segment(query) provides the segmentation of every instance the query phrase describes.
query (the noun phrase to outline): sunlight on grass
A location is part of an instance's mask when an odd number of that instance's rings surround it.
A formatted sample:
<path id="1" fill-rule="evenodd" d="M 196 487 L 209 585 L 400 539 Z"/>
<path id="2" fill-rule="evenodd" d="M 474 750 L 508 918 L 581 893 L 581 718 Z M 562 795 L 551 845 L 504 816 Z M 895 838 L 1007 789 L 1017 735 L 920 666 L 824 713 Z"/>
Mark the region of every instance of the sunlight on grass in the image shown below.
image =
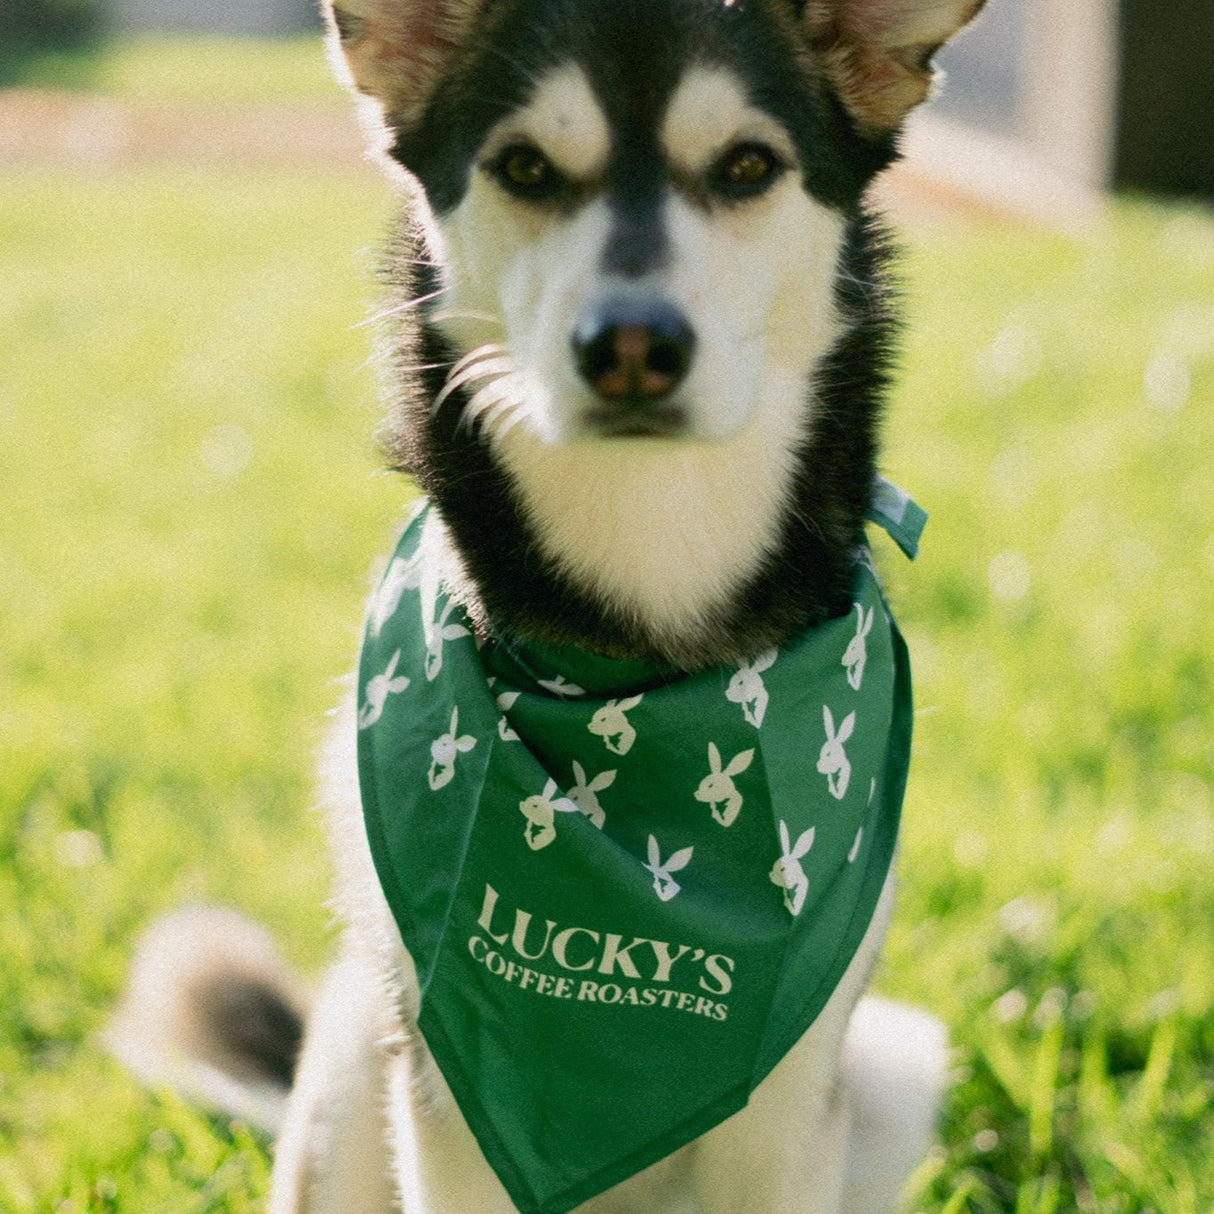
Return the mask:
<path id="1" fill-rule="evenodd" d="M 1100 235 L 1081 241 L 981 224 L 920 240 L 908 265 L 913 322 L 906 377 L 898 392 L 886 462 L 935 513 L 917 568 L 888 567 L 917 662 L 917 736 L 903 856 L 902 915 L 885 970 L 891 985 L 946 1012 L 960 1047 L 938 1178 L 922 1187 L 918 1209 L 953 1200 L 961 1210 L 1202 1211 L 1214 1200 L 1210 1151 L 1214 998 L 1211 792 L 1214 576 L 1214 483 L 1207 466 L 1214 443 L 1214 220 L 1201 211 L 1122 203 Z"/>
<path id="2" fill-rule="evenodd" d="M 374 300 L 373 266 L 389 203 L 366 176 L 333 171 L 193 173 L 167 168 L 77 176 L 46 171 L 10 174 L 0 195 L 0 469 L 7 509 L 0 527 L 0 738 L 0 1209 L 251 1211 L 265 1188 L 266 1144 L 163 1093 L 142 1093 L 96 1044 L 136 933 L 157 911 L 194 897 L 230 901 L 269 924 L 295 962 L 315 969 L 331 941 L 322 904 L 328 872 L 309 783 L 314 745 L 354 654 L 367 570 L 387 543 L 408 487 L 375 471 L 375 391 L 363 318 Z M 1214 477 L 1214 222 L 1205 211 L 1122 203 L 1101 232 L 1079 240 L 978 220 L 918 235 L 905 265 L 911 321 L 883 468 L 933 512 L 921 559 L 911 568 L 881 549 L 890 591 L 915 653 L 919 718 L 902 857 L 903 895 L 879 985 L 945 1016 L 957 1048 L 941 1146 L 918 1174 L 914 1210 L 1203 1214 L 1214 1206 L 1214 914 L 1211 779 L 1214 768 Z"/>
<path id="3" fill-rule="evenodd" d="M 9 64 L 2 77 L 6 83 L 33 87 L 84 90 L 128 101 L 167 103 L 190 101 L 227 102 L 339 99 L 341 94 L 325 62 L 320 33 L 294 37 L 254 40 L 207 35 L 186 37 L 149 34 L 100 43 L 97 47 L 39 53 Z"/>
<path id="4" fill-rule="evenodd" d="M 376 420 L 365 332 L 354 328 L 372 295 L 370 243 L 379 236 L 387 208 L 365 176 L 199 175 L 152 171 L 82 178 L 49 173 L 10 178 L 0 201 L 6 275 L 0 281 L 0 341 L 11 356 L 0 367 L 0 471 L 7 507 L 0 546 L 0 620 L 6 637 L 0 679 L 0 733 L 6 744 L 0 787 L 0 1008 L 0 1209 L 34 1209 L 110 1178 L 119 1196 L 74 1209 L 244 1209 L 232 1194 L 260 1191 L 264 1160 L 193 1113 L 195 1137 L 211 1146 L 146 1154 L 146 1137 L 164 1127 L 185 1142 L 162 1102 L 138 1094 L 92 1043 L 113 1001 L 133 934 L 159 909 L 192 897 L 237 901 L 272 924 L 296 960 L 314 968 L 326 951 L 326 861 L 309 807 L 312 756 L 340 675 L 353 661 L 366 573 L 403 500 L 402 486 L 378 477 L 370 435 Z M 209 1204 L 198 1195 L 201 1181 L 221 1194 Z"/>

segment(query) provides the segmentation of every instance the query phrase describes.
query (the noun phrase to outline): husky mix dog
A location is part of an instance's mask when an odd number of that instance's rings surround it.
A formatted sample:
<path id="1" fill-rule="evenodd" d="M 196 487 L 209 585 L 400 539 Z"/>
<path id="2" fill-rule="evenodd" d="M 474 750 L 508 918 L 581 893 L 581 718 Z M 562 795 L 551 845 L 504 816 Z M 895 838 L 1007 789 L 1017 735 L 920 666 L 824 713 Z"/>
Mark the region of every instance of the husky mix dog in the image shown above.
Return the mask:
<path id="1" fill-rule="evenodd" d="M 810 626 L 848 614 L 855 541 L 869 502 L 894 321 L 885 276 L 886 248 L 864 205 L 866 187 L 893 159 L 904 116 L 930 92 L 933 53 L 980 8 L 981 0 L 342 0 L 327 11 L 334 64 L 359 96 L 378 151 L 405 195 L 405 213 L 389 251 L 388 360 L 393 400 L 387 440 L 393 464 L 420 482 L 439 522 L 445 582 L 474 630 L 689 670 L 746 663 Z M 121 1053 L 146 1074 L 174 1055 L 180 1079 L 278 1130 L 270 1214 L 495 1214 L 516 1208 L 472 1136 L 413 1021 L 419 1007 L 415 974 L 373 870 L 354 771 L 354 705 L 338 721 L 324 779 L 337 863 L 342 952 L 305 1017 L 303 999 L 256 930 L 218 911 L 182 912 L 154 928 L 135 967 L 132 992 L 114 1033 Z M 929 1137 L 943 1062 L 943 1031 L 927 1016 L 861 995 L 890 913 L 888 880 L 862 944 L 823 1011 L 738 1113 L 579 1208 L 598 1211 L 811 1212 L 889 1210 Z"/>

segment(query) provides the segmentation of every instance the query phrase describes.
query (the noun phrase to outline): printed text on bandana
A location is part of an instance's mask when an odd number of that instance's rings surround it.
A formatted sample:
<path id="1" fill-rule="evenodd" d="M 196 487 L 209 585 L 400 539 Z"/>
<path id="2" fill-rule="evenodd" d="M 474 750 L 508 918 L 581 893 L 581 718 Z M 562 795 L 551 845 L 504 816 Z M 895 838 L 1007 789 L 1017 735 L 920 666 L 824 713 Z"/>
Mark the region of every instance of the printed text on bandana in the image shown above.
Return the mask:
<path id="1" fill-rule="evenodd" d="M 728 1018 L 728 1004 L 721 999 L 732 991 L 735 959 L 688 945 L 614 933 L 538 918 L 526 909 L 505 907 L 494 887 L 486 883 L 483 903 L 477 922 L 480 931 L 469 936 L 468 948 L 473 959 L 493 977 L 539 996 L 602 1005 L 620 1005 L 678 1011 L 722 1022 Z"/>

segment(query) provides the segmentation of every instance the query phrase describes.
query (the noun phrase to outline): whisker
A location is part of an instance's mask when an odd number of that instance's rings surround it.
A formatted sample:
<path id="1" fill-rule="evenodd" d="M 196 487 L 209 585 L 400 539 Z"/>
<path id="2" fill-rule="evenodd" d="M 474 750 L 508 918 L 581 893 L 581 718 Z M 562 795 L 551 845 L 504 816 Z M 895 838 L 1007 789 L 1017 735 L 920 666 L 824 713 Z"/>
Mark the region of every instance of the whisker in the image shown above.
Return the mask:
<path id="1" fill-rule="evenodd" d="M 445 368 L 452 368 L 452 363 L 445 361 L 420 364 L 410 364 L 394 368 L 399 373 L 408 375 L 433 370 L 437 370 Z"/>
<path id="2" fill-rule="evenodd" d="M 526 414 L 521 400 L 508 394 L 497 400 L 480 415 L 482 427 L 487 432 L 491 431 L 500 438 L 521 421 Z"/>
<path id="3" fill-rule="evenodd" d="M 464 354 L 452 366 L 453 373 L 457 373 L 481 358 L 490 354 L 505 354 L 506 346 L 496 343 L 485 343 Z"/>
<path id="4" fill-rule="evenodd" d="M 504 390 L 505 382 L 512 372 L 504 366 L 489 372 L 483 372 L 477 377 L 487 379 L 471 395 L 464 405 L 464 412 L 476 414 L 487 400 L 495 390 Z"/>
<path id="5" fill-rule="evenodd" d="M 504 328 L 505 322 L 501 317 L 491 313 L 462 309 L 445 309 L 431 313 L 430 319 L 437 322 L 459 319 L 466 319 L 479 321 L 496 325 Z"/>
<path id="6" fill-rule="evenodd" d="M 439 288 L 433 291 L 392 306 L 366 319 L 355 324 L 353 328 L 359 328 L 378 323 L 390 317 L 416 308 L 442 295 L 445 288 Z"/>
<path id="7" fill-rule="evenodd" d="M 511 371 L 514 367 L 513 360 L 508 357 L 487 358 L 466 367 L 457 374 L 453 371 L 431 405 L 431 412 L 436 413 L 455 391 L 478 379 Z"/>
<path id="8" fill-rule="evenodd" d="M 520 423 L 525 419 L 526 412 L 522 401 L 511 401 L 508 409 L 501 410 L 503 420 L 499 421 L 497 416 L 491 419 L 494 430 L 499 439 L 504 437 Z"/>
<path id="9" fill-rule="evenodd" d="M 488 417 L 497 408 L 509 403 L 511 399 L 507 386 L 495 382 L 478 391 L 462 412 L 457 424 L 457 430 L 470 430 L 477 420 Z"/>

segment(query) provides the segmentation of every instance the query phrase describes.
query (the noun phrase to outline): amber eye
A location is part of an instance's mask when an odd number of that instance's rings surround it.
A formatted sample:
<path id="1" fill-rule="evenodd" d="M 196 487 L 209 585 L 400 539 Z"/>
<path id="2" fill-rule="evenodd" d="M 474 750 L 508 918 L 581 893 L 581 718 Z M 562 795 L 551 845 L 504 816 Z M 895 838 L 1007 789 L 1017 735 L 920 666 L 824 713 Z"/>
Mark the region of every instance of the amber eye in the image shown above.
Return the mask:
<path id="1" fill-rule="evenodd" d="M 764 192 L 777 178 L 785 166 L 771 149 L 756 143 L 745 143 L 732 148 L 718 162 L 712 174 L 712 184 L 717 191 L 727 196 L 738 197 L 749 197 Z"/>
<path id="2" fill-rule="evenodd" d="M 497 158 L 493 168 L 497 177 L 508 190 L 523 197 L 543 197 L 558 188 L 561 180 L 560 175 L 544 154 L 529 144 L 514 144 L 504 149 Z"/>

